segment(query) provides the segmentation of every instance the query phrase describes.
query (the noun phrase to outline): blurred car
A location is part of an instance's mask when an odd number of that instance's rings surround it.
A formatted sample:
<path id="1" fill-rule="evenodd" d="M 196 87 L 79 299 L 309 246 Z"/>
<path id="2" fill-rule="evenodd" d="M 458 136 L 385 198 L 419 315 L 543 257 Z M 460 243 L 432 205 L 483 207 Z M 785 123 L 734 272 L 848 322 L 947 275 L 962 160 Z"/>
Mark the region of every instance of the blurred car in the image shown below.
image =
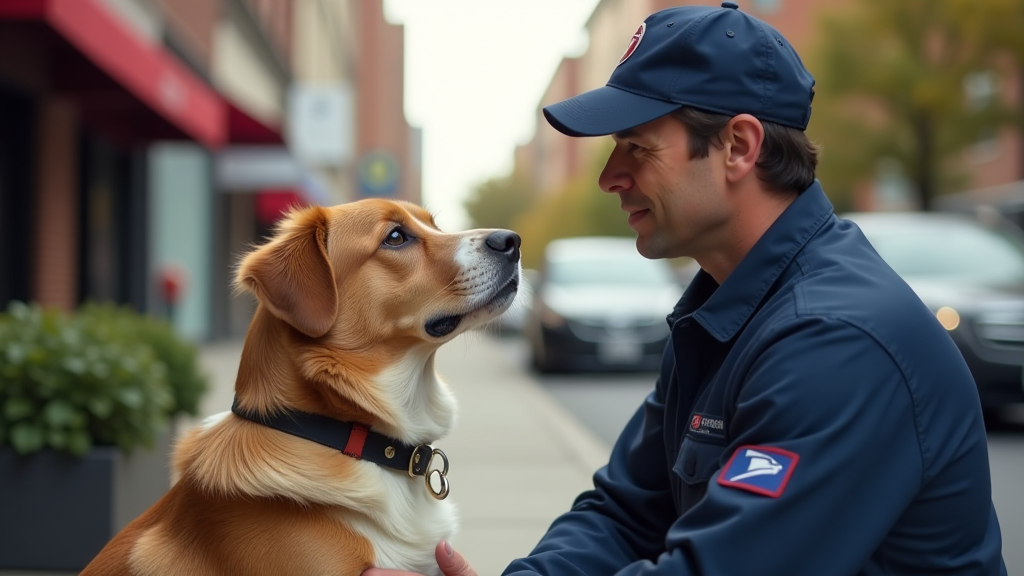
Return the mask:
<path id="1" fill-rule="evenodd" d="M 995 221 L 964 214 L 924 213 L 851 213 L 841 216 L 857 224 L 882 258 L 907 282 L 947 330 L 964 357 L 975 379 L 983 407 L 989 414 L 997 417 L 1018 419 L 1024 408 L 1024 245 L 1018 228 Z"/>
<path id="2" fill-rule="evenodd" d="M 522 333 L 532 304 L 533 286 L 537 276 L 537 271 L 532 269 L 522 269 L 517 295 L 511 306 L 500 316 L 494 322 L 494 328 L 499 336 L 505 336 L 518 335 Z"/>
<path id="3" fill-rule="evenodd" d="M 534 289 L 534 299 L 524 327 L 524 334 L 529 344 L 531 364 L 539 372 L 584 371 L 656 371 L 660 365 L 661 355 L 669 334 L 666 318 L 684 290 L 667 261 L 646 259 L 637 252 L 634 239 L 618 237 L 579 237 L 554 240 L 547 245 Z"/>

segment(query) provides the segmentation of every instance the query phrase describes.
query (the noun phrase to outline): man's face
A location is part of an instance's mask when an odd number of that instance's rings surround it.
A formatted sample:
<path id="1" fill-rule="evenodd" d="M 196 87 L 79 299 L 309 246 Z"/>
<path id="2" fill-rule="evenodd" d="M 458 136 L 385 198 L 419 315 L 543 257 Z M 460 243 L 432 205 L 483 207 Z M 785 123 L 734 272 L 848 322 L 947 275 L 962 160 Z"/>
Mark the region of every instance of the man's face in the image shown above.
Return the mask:
<path id="1" fill-rule="evenodd" d="M 688 135 L 685 126 L 671 114 L 626 131 L 614 134 L 615 146 L 598 181 L 602 191 L 619 194 L 621 207 L 627 213 L 629 226 L 638 234 L 637 250 L 648 259 L 685 256 L 696 257 L 718 248 L 716 239 L 722 236 L 729 213 L 720 191 L 725 181 L 718 160 L 721 152 L 713 146 L 709 147 L 709 158 L 690 159 Z"/>

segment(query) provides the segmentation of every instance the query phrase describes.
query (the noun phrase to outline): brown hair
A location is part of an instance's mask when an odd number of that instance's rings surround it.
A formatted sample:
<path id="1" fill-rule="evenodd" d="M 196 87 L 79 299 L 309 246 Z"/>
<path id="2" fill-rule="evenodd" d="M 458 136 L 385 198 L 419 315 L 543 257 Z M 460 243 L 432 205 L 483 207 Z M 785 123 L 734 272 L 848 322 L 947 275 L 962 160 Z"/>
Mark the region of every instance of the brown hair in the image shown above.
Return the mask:
<path id="1" fill-rule="evenodd" d="M 813 183 L 818 159 L 819 147 L 810 141 L 804 131 L 770 122 L 759 120 L 764 128 L 764 139 L 759 157 L 756 163 L 756 175 L 770 190 L 802 192 Z M 675 117 L 688 129 L 690 158 L 707 158 L 710 146 L 721 147 L 720 132 L 732 118 L 727 115 L 711 113 L 687 107 L 683 107 L 674 112 Z"/>

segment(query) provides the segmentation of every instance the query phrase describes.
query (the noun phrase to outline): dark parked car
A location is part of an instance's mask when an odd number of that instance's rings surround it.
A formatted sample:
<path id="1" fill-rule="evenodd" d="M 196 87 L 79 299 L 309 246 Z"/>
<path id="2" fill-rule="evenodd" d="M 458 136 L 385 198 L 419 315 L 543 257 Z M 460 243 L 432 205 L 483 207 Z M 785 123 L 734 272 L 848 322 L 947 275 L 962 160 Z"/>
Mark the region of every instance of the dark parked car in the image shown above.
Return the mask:
<path id="1" fill-rule="evenodd" d="M 663 260 L 648 260 L 637 253 L 634 239 L 611 237 L 578 237 L 552 241 L 546 248 L 544 259 L 534 286 L 534 299 L 523 331 L 529 343 L 532 367 L 541 372 L 568 371 L 651 371 L 658 369 L 662 352 L 669 333 L 666 318 L 684 290 L 669 264 Z"/>
<path id="2" fill-rule="evenodd" d="M 884 260 L 901 276 L 936 315 L 962 353 L 974 376 L 983 406 L 990 415 L 1018 420 L 1024 412 L 1024 248 L 1019 229 L 997 222 L 960 214 L 928 213 L 853 213 L 842 216 L 857 224 Z"/>
<path id="3" fill-rule="evenodd" d="M 487 328 L 502 336 L 516 336 L 522 334 L 532 303 L 533 285 L 537 276 L 537 271 L 530 269 L 522 269 L 518 291 L 515 299 L 510 307 Z"/>

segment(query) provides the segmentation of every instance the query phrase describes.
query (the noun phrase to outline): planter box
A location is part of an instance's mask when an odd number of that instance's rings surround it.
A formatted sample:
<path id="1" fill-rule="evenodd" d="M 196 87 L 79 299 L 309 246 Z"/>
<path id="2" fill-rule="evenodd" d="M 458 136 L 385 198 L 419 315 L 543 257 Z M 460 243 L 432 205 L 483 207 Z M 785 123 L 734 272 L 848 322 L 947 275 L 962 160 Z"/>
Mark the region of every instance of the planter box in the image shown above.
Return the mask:
<path id="1" fill-rule="evenodd" d="M 148 452 L 137 450 L 127 458 L 113 447 L 97 447 L 81 458 L 47 450 L 27 456 L 19 456 L 8 446 L 0 446 L 0 570 L 28 570 L 81 571 L 114 535 L 159 499 L 170 487 L 169 457 L 171 436 L 169 431 L 159 439 L 154 450 Z"/>

